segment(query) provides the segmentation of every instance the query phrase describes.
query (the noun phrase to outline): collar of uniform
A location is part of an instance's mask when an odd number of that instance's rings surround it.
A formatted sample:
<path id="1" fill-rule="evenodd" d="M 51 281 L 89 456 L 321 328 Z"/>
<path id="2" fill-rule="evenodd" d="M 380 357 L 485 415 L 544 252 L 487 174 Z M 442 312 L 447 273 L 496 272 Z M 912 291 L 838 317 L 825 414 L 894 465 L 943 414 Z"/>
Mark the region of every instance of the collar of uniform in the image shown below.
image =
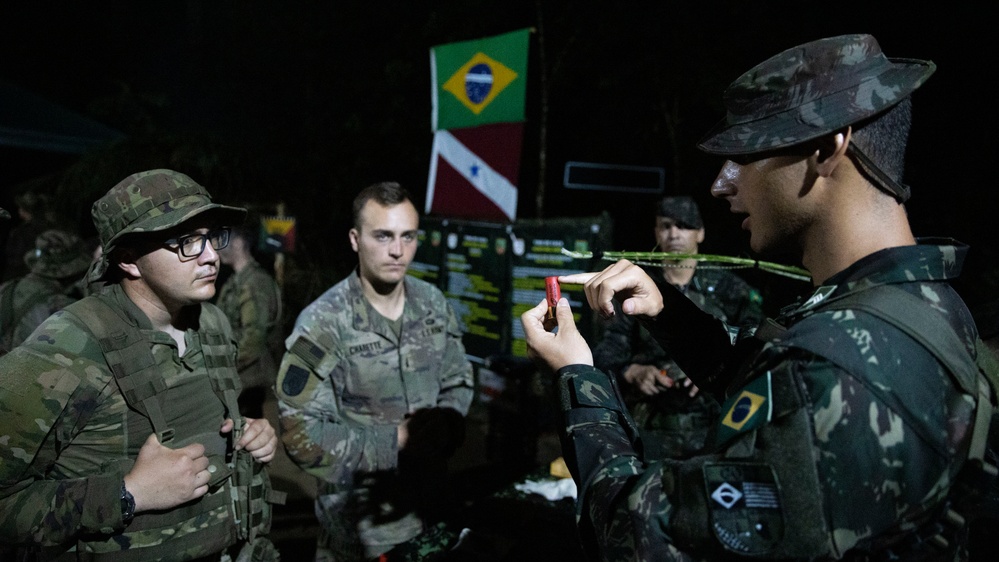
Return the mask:
<path id="1" fill-rule="evenodd" d="M 176 343 L 170 335 L 165 332 L 154 329 L 148 316 L 131 300 L 119 283 L 110 286 L 107 293 L 115 302 L 121 318 L 132 326 L 151 332 L 150 340 L 155 343 L 162 343 L 176 347 Z M 189 328 L 184 334 L 189 348 L 192 341 L 198 339 L 187 337 L 193 330 Z"/>
<path id="2" fill-rule="evenodd" d="M 364 296 L 359 276 L 359 272 L 356 268 L 349 278 L 352 308 L 354 312 L 352 321 L 354 329 L 361 331 L 372 331 L 382 335 L 391 341 L 396 342 L 395 334 L 388 325 L 388 320 L 375 310 Z M 402 317 L 404 328 L 411 320 L 424 318 L 433 312 L 417 290 L 415 280 L 406 275 L 403 279 L 406 302 L 404 306 Z"/>
<path id="3" fill-rule="evenodd" d="M 953 239 L 941 238 L 921 238 L 916 245 L 888 248 L 866 256 L 827 280 L 800 306 L 795 307 L 791 315 L 797 315 L 805 313 L 834 297 L 878 285 L 917 281 L 948 281 L 956 278 L 960 274 L 969 247 Z"/>

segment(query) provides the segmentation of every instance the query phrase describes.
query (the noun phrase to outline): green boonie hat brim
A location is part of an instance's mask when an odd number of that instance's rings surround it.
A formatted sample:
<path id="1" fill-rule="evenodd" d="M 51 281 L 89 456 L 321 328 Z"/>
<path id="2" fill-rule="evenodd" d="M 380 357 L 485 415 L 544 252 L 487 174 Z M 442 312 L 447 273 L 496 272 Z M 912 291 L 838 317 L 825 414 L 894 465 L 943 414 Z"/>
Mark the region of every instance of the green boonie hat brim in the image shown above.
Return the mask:
<path id="1" fill-rule="evenodd" d="M 213 203 L 207 191 L 188 176 L 171 170 L 154 170 L 131 175 L 114 187 L 93 205 L 92 214 L 102 243 L 103 253 L 88 275 L 89 281 L 97 281 L 103 278 L 108 268 L 108 257 L 122 238 L 130 235 L 167 230 L 206 213 L 215 214 L 218 225 L 235 226 L 242 224 L 246 214 L 246 209 Z"/>
<path id="2" fill-rule="evenodd" d="M 204 204 L 205 198 L 200 196 L 188 196 L 163 204 L 173 208 L 157 216 L 134 223 L 117 233 L 109 239 L 105 247 L 109 252 L 114 246 L 115 242 L 128 235 L 149 232 L 157 232 L 167 230 L 190 220 L 197 216 L 210 212 L 218 217 L 219 225 L 236 226 L 242 223 L 246 213 L 245 209 L 213 203 Z"/>
<path id="3" fill-rule="evenodd" d="M 697 145 L 705 152 L 722 155 L 752 154 L 790 147 L 822 136 L 874 116 L 894 106 L 922 85 L 937 68 L 932 61 L 909 59 L 890 59 L 884 56 L 874 38 L 868 35 L 848 35 L 824 39 L 789 49 L 754 67 L 732 83 L 725 91 L 726 118 L 717 124 Z"/>

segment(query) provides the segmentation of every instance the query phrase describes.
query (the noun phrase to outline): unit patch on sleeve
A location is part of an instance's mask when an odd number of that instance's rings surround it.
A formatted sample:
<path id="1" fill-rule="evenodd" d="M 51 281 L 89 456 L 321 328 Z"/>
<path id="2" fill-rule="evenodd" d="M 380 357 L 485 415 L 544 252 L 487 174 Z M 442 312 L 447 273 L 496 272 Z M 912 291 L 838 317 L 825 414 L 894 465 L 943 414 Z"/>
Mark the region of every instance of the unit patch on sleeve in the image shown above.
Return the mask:
<path id="1" fill-rule="evenodd" d="M 771 551 L 784 537 L 785 525 L 779 487 L 773 470 L 766 464 L 725 463 L 707 463 L 703 469 L 713 533 L 727 549 L 740 554 L 759 555 Z"/>
<path id="2" fill-rule="evenodd" d="M 716 432 L 716 444 L 720 446 L 739 434 L 750 431 L 765 424 L 771 420 L 772 414 L 772 397 L 771 374 L 769 371 L 764 375 L 756 378 L 726 401 L 723 405 L 721 411 L 725 412 Z"/>

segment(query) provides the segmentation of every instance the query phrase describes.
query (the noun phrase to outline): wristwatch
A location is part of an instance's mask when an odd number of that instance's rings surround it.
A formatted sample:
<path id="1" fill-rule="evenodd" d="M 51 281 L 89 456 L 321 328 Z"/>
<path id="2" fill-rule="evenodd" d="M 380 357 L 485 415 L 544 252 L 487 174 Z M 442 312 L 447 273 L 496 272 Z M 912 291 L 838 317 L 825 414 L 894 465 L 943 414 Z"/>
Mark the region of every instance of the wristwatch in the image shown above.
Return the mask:
<path id="1" fill-rule="evenodd" d="M 121 487 L 120 505 L 123 522 L 127 525 L 133 520 L 135 513 L 135 501 L 133 495 L 126 489 L 124 481 Z"/>

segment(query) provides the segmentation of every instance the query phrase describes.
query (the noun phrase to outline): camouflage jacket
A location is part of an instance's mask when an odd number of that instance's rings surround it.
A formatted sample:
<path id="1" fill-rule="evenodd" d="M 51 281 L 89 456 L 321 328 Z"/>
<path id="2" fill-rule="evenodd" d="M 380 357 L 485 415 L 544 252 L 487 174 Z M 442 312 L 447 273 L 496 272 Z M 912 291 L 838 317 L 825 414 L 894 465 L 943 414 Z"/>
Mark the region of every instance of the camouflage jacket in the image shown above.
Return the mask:
<path id="1" fill-rule="evenodd" d="M 275 353 L 281 349 L 281 291 L 275 280 L 257 262 L 253 261 L 240 271 L 234 273 L 221 288 L 216 304 L 229 319 L 238 348 L 237 365 L 244 388 L 273 385 L 277 368 Z"/>
<path id="2" fill-rule="evenodd" d="M 395 470 L 398 460 L 397 427 L 406 416 L 424 408 L 447 407 L 466 415 L 473 396 L 472 367 L 464 353 L 458 321 L 443 294 L 434 286 L 409 276 L 405 277 L 406 302 L 399 337 L 388 322 L 364 298 L 356 270 L 303 310 L 286 344 L 288 349 L 280 366 L 276 388 L 280 408 L 283 442 L 290 457 L 303 469 L 324 481 L 326 494 L 317 499 L 321 522 L 329 533 L 356 533 L 361 526 L 361 541 L 366 545 L 374 541 L 403 542 L 420 531 L 420 522 L 398 514 L 386 525 L 353 520 L 344 505 L 369 479 Z M 349 540 L 333 536 L 331 548 L 342 549 Z"/>
<path id="3" fill-rule="evenodd" d="M 864 258 L 825 282 L 806 303 L 788 307 L 779 319 L 790 328 L 749 356 L 738 371 L 732 367 L 739 346 L 690 349 L 690 361 L 680 363 L 703 390 L 722 390 L 723 405 L 713 438 L 713 453 L 682 460 L 648 461 L 642 457 L 637 431 L 616 396 L 613 379 L 589 366 L 563 367 L 559 378 L 565 417 L 562 449 L 580 488 L 578 515 L 585 543 L 598 557 L 606 560 L 707 558 L 832 559 L 891 548 L 904 559 L 907 548 L 931 548 L 928 542 L 907 540 L 924 529 L 965 461 L 975 407 L 975 398 L 963 392 L 933 355 L 894 326 L 870 314 L 855 310 L 823 310 L 822 302 L 880 284 L 891 284 L 921 298 L 952 326 L 973 358 L 976 331 L 969 312 L 947 281 L 959 275 L 966 247 L 922 245 L 884 250 Z M 646 325 L 671 345 L 706 343 L 728 345 L 728 335 L 670 331 L 670 323 L 659 317 Z"/>
<path id="4" fill-rule="evenodd" d="M 4 444 L 0 475 L 0 543 L 33 545 L 45 558 L 68 549 L 107 554 L 122 559 L 184 559 L 216 553 L 236 542 L 237 533 L 233 520 L 229 477 L 196 502 L 182 506 L 192 519 L 171 517 L 172 512 L 139 513 L 127 527 L 122 520 L 120 493 L 123 479 L 153 427 L 150 420 L 129 407 L 90 328 L 94 319 L 77 317 L 72 310 L 83 301 L 50 317 L 36 330 L 34 338 L 0 359 L 0 439 Z M 170 447 L 200 442 L 214 458 L 224 458 L 230 447 L 218 430 L 226 417 L 226 408 L 214 390 L 206 371 L 205 352 L 197 331 L 187 330 L 185 355 L 178 356 L 176 342 L 166 333 L 152 329 L 150 321 L 116 284 L 101 294 L 86 299 L 103 299 L 119 317 L 110 321 L 130 323 L 138 328 L 166 387 L 159 391 L 167 424 L 176 431 Z M 234 356 L 235 352 L 225 319 L 215 306 L 202 304 L 201 325 L 207 324 L 206 314 L 215 315 Z M 229 366 L 230 377 L 236 378 L 235 370 Z M 153 547 L 157 555 L 143 553 Z"/>
<path id="5" fill-rule="evenodd" d="M 615 302 L 617 312 L 607 324 L 601 339 L 593 350 L 594 365 L 600 370 L 616 375 L 624 397 L 636 422 L 645 434 L 645 445 L 650 454 L 659 456 L 689 454 L 703 447 L 710 426 L 718 411 L 717 401 L 705 392 L 690 398 L 687 388 L 679 385 L 648 397 L 620 378 L 624 370 L 631 364 L 652 365 L 666 371 L 673 380 L 684 380 L 686 376 L 659 343 L 635 318 L 620 313 L 619 303 Z M 755 326 L 763 319 L 762 298 L 758 291 L 733 272 L 727 270 L 698 267 L 691 281 L 681 290 L 700 309 L 733 326 Z M 653 276 L 661 275 L 660 270 L 649 268 L 648 273 Z"/>
<path id="6" fill-rule="evenodd" d="M 75 301 L 77 297 L 67 294 L 67 289 L 57 280 L 40 276 L 33 273 L 29 273 L 23 277 L 11 280 L 0 286 L 0 353 L 8 351 L 21 343 L 50 315 Z"/>

